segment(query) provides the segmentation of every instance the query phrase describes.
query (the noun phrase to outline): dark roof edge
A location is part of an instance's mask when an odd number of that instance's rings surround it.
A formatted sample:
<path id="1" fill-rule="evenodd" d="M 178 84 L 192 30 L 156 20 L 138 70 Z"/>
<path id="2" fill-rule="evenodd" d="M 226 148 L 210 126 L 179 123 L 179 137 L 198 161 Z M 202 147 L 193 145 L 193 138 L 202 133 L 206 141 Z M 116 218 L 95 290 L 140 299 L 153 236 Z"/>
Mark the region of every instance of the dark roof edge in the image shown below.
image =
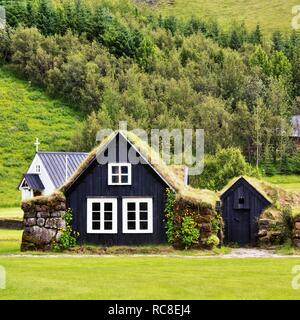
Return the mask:
<path id="1" fill-rule="evenodd" d="M 248 186 L 254 190 L 264 199 L 270 204 L 272 204 L 263 194 L 248 181 L 242 176 L 240 177 L 230 186 L 220 195 L 221 200 L 228 192 L 229 192 L 231 188 L 237 184 L 242 180 L 245 181 Z"/>

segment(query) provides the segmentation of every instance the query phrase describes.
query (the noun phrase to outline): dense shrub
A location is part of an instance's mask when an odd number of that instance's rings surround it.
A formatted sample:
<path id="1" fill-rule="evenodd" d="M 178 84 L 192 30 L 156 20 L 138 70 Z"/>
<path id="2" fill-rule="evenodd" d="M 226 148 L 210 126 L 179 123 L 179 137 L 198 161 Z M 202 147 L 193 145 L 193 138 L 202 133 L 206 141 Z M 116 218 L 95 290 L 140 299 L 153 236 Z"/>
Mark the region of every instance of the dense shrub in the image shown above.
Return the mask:
<path id="1" fill-rule="evenodd" d="M 287 206 L 283 208 L 281 214 L 282 221 L 281 240 L 283 242 L 288 241 L 292 239 L 292 233 L 294 225 L 294 220 L 291 207 Z"/>
<path id="2" fill-rule="evenodd" d="M 66 212 L 64 217 L 65 221 L 65 228 L 60 231 L 60 236 L 57 241 L 53 246 L 54 251 L 61 251 L 75 246 L 76 244 L 76 240 L 79 235 L 79 233 L 74 231 L 72 228 L 72 212 L 69 208 Z"/>
<path id="3" fill-rule="evenodd" d="M 204 170 L 202 174 L 198 177 L 191 177 L 191 183 L 200 186 L 201 188 L 205 188 L 215 190 L 220 190 L 228 183 L 230 179 L 242 175 L 256 175 L 257 173 L 246 161 L 240 150 L 236 148 L 228 148 L 226 149 L 219 149 L 214 156 L 207 156 L 205 159 Z"/>
<path id="4" fill-rule="evenodd" d="M 175 198 L 175 193 L 171 190 L 167 188 L 166 193 L 165 213 L 166 221 L 166 230 L 167 240 L 169 244 L 181 249 L 185 248 L 186 249 L 193 247 L 198 248 L 211 248 L 219 244 L 218 235 L 222 237 L 221 233 L 222 223 L 222 217 L 208 204 L 198 202 L 196 203 L 187 199 L 185 199 L 179 196 Z"/>
<path id="5" fill-rule="evenodd" d="M 166 222 L 166 230 L 167 242 L 172 245 L 173 243 L 174 245 L 174 210 L 175 198 L 175 194 L 172 190 L 168 188 L 166 191 L 166 200 L 164 212 L 165 212 Z"/>
<path id="6" fill-rule="evenodd" d="M 220 241 L 220 239 L 214 234 L 210 236 L 207 241 L 207 244 L 212 247 L 217 247 L 219 245 Z"/>
<path id="7" fill-rule="evenodd" d="M 185 217 L 184 217 L 182 221 L 181 232 L 181 238 L 183 245 L 187 248 L 191 247 L 191 246 L 199 241 L 200 232 L 198 228 L 197 229 L 196 224 L 192 217 L 187 216 Z"/>

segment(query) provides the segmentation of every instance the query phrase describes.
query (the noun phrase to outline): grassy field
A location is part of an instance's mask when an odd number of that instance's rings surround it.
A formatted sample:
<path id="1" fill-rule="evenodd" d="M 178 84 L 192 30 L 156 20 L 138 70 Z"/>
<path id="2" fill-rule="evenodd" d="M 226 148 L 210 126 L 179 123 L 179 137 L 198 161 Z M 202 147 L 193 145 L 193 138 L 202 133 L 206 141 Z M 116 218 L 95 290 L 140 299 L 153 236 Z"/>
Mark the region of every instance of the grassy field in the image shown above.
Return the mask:
<path id="1" fill-rule="evenodd" d="M 15 257 L 3 256 L 7 254 L 20 254 L 20 242 L 22 231 L 18 230 L 0 230 L 0 266 L 5 267 L 7 280 L 5 290 L 0 290 L 0 299 L 162 299 L 300 299 L 300 292 L 291 288 L 292 275 L 291 271 L 294 266 L 300 264 L 300 258 L 258 259 L 189 258 L 161 257 L 134 257 L 126 255 L 120 256 L 100 256 L 88 257 L 80 256 L 68 257 L 55 253 L 50 253 L 53 257 L 45 256 L 45 252 L 34 256 Z M 176 251 L 184 256 L 186 252 Z"/>
<path id="2" fill-rule="evenodd" d="M 89 245 L 87 246 L 77 246 L 71 249 L 73 250 L 67 252 L 68 254 L 105 255 L 117 255 L 140 254 L 156 254 L 169 255 L 192 256 L 210 256 L 215 255 L 226 254 L 231 252 L 231 248 L 224 246 L 221 248 L 215 248 L 212 250 L 197 250 L 193 249 L 189 250 L 177 250 L 170 246 L 166 245 L 161 245 L 159 246 L 155 245 L 133 246 L 113 246 L 104 248 L 96 245 Z M 15 254 L 22 254 L 20 250 L 22 234 L 23 230 L 16 230 L 0 229 L 0 255 Z M 57 252 L 28 252 L 36 255 L 42 255 L 57 254 Z M 29 254 L 27 252 L 24 254 Z"/>
<path id="3" fill-rule="evenodd" d="M 264 177 L 264 180 L 277 185 L 282 188 L 288 191 L 292 191 L 299 192 L 300 190 L 300 176 L 294 175 L 287 175 L 289 176 L 283 175 L 274 175 L 276 176 L 268 177 Z"/>
<path id="4" fill-rule="evenodd" d="M 276 30 L 291 31 L 292 7 L 300 4 L 298 0 L 276 0 L 272 1 L 264 0 L 249 0 L 247 1 L 241 0 L 176 0 L 172 1 L 166 0 L 162 0 L 162 4 L 155 8 L 164 15 L 174 15 L 178 17 L 185 18 L 189 17 L 193 15 L 209 19 L 217 19 L 222 25 L 226 27 L 233 21 L 244 21 L 249 27 L 254 28 L 258 22 L 262 26 L 264 31 L 269 32 Z M 172 4 L 169 2 L 175 2 Z"/>
<path id="5" fill-rule="evenodd" d="M 0 265 L 5 266 L 7 277 L 7 285 L 5 290 L 0 290 L 0 299 L 300 299 L 300 291 L 291 289 L 292 276 L 291 271 L 294 266 L 300 263 L 300 259 L 287 258 L 283 259 L 196 259 L 149 257 L 114 257 L 80 258 L 47 258 L 43 257 L 27 258 L 0 258 Z"/>
<path id="6" fill-rule="evenodd" d="M 15 254 L 20 253 L 20 247 L 22 234 L 23 230 L 10 230 L 0 229 L 0 255 L 3 254 Z"/>
<path id="7" fill-rule="evenodd" d="M 157 257 L 103 256 L 85 257 L 81 256 L 67 257 L 54 253 L 49 253 L 54 257 L 49 257 L 42 253 L 38 256 L 24 257 L 16 257 L 2 256 L 6 254 L 20 254 L 20 242 L 22 231 L 16 230 L 0 230 L 0 265 L 5 267 L 7 279 L 5 290 L 0 290 L 0 299 L 161 299 L 300 299 L 300 292 L 291 288 L 292 275 L 291 271 L 294 265 L 300 265 L 300 259 L 296 258 L 264 259 L 253 259 L 191 258 Z"/>
<path id="8" fill-rule="evenodd" d="M 41 91 L 32 87 L 29 83 L 20 80 L 13 76 L 11 72 L 4 68 L 0 68 L 0 207 L 7 207 L 18 206 L 20 202 L 20 193 L 17 189 L 18 184 L 24 171 L 26 171 L 33 158 L 35 151 L 34 141 L 37 136 L 41 140 L 40 150 L 51 151 L 64 151 L 69 144 L 71 136 L 74 134 L 80 124 L 81 116 L 75 112 L 68 106 L 57 100 L 52 100 Z"/>
<path id="9" fill-rule="evenodd" d="M 20 207 L 13 207 L 11 208 L 0 208 L 0 219 L 7 219 L 18 220 L 22 220 L 23 218 L 23 212 Z"/>

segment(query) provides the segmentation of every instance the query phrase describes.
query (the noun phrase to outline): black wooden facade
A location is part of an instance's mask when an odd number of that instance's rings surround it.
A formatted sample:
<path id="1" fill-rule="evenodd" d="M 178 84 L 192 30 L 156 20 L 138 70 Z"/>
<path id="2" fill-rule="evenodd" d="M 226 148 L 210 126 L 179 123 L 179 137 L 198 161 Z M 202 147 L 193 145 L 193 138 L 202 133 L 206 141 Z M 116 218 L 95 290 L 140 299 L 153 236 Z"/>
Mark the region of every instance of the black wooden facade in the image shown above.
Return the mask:
<path id="1" fill-rule="evenodd" d="M 221 195 L 222 205 L 222 214 L 225 226 L 225 243 L 236 243 L 240 245 L 254 245 L 257 241 L 258 226 L 257 221 L 262 211 L 271 203 L 244 178 L 241 177 Z"/>
<path id="2" fill-rule="evenodd" d="M 73 215 L 73 228 L 80 233 L 79 242 L 84 243 L 106 245 L 126 245 L 157 244 L 166 242 L 164 215 L 165 195 L 165 191 L 168 186 L 156 171 L 148 164 L 132 164 L 132 181 L 131 185 L 108 185 L 108 164 L 99 164 L 96 158 L 91 164 L 70 187 L 66 192 L 67 203 L 68 207 L 72 209 Z M 130 234 L 122 232 L 122 199 L 125 197 L 148 197 L 153 199 L 153 233 L 144 233 Z M 117 218 L 118 224 L 117 228 L 118 232 L 115 234 L 93 234 L 87 233 L 87 197 L 102 197 L 117 198 Z M 131 145 L 122 135 L 118 134 L 115 138 L 117 141 L 116 148 L 117 162 L 128 162 L 127 155 L 125 159 L 119 159 L 119 148 L 124 148 L 127 150 Z"/>

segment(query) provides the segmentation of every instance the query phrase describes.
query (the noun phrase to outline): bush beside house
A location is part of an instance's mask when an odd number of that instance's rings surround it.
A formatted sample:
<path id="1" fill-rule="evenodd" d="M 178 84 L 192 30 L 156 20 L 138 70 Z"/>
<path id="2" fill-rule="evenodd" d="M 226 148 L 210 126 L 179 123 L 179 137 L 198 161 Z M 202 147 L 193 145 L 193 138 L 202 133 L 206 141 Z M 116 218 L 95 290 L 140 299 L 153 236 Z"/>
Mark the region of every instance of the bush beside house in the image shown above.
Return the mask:
<path id="1" fill-rule="evenodd" d="M 208 202 L 207 203 L 196 199 L 189 198 L 179 195 L 175 196 L 170 190 L 167 190 L 167 203 L 165 212 L 166 212 L 167 223 L 166 223 L 168 242 L 178 249 L 189 248 L 201 248 L 210 249 L 219 244 L 222 240 L 222 218 L 216 211 L 213 204 Z"/>

